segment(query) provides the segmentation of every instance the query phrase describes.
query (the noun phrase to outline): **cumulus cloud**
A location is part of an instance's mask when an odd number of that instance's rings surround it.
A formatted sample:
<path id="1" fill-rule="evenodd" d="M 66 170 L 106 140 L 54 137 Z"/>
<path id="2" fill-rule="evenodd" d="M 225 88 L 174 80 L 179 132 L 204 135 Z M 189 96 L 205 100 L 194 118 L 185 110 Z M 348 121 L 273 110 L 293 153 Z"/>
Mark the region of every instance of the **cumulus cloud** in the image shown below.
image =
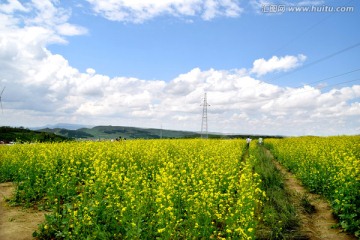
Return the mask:
<path id="1" fill-rule="evenodd" d="M 87 0 L 92 6 L 94 11 L 99 14 L 110 20 L 117 21 L 131 22 L 140 23 L 153 18 L 164 15 L 169 15 L 183 17 L 188 17 L 201 16 L 202 19 L 209 20 L 219 16 L 232 17 L 236 17 L 240 15 L 243 10 L 240 6 L 238 1 L 234 0 L 190 0 L 186 1 L 178 0 L 163 1 L 153 0 L 144 1 L 126 0 L 116 0 L 112 1 L 100 0 Z"/>
<path id="2" fill-rule="evenodd" d="M 87 29 L 68 22 L 71 15 L 71 10 L 64 9 L 55 5 L 54 1 L 48 0 L 33 0 L 30 2 L 22 3 L 16 0 L 14 0 L 0 5 L 0 17 L 2 24 L 4 23 L 3 29 L 0 28 L 2 30 L 8 35 L 13 35 L 17 36 L 22 34 L 26 38 L 32 38 L 41 37 L 41 39 L 31 39 L 32 41 L 41 40 L 42 47 L 52 43 L 66 43 L 64 36 L 82 35 L 87 33 Z M 19 28 L 18 25 L 23 25 L 23 28 Z M 7 31 L 11 29 L 14 33 Z M 37 41 L 33 44 L 36 45 Z"/>
<path id="3" fill-rule="evenodd" d="M 0 12 L 3 12 L 8 14 L 12 13 L 16 11 L 20 11 L 25 12 L 29 10 L 21 4 L 18 0 L 14 0 L 4 3 L 0 4 Z"/>
<path id="4" fill-rule="evenodd" d="M 322 5 L 326 3 L 326 1 L 324 0 L 316 0 L 312 1 L 308 0 L 303 0 L 305 1 L 300 1 L 296 3 L 297 2 L 293 3 L 295 2 L 290 2 L 290 4 L 295 4 L 299 6 L 311 6 Z"/>
<path id="5" fill-rule="evenodd" d="M 82 35 L 87 33 L 87 29 L 83 27 L 72 24 L 66 23 L 65 23 L 56 27 L 57 31 L 60 35 L 69 36 Z"/>
<path id="6" fill-rule="evenodd" d="M 302 54 L 297 55 L 299 56 L 290 56 L 280 57 L 274 56 L 268 60 L 263 59 L 258 59 L 253 62 L 253 68 L 251 69 L 251 73 L 255 73 L 257 76 L 261 76 L 266 74 L 269 73 L 279 71 L 288 71 L 293 69 L 299 66 L 306 60 L 306 56 Z"/>

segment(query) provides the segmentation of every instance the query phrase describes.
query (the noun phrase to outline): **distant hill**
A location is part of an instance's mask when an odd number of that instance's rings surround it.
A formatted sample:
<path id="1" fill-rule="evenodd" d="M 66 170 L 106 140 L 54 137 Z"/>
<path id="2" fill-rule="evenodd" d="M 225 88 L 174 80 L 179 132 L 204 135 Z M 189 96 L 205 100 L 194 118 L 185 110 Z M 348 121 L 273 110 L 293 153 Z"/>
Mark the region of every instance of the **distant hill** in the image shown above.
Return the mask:
<path id="1" fill-rule="evenodd" d="M 62 136 L 70 138 L 95 139 L 115 139 L 119 138 L 124 139 L 140 139 L 138 138 L 147 139 L 170 138 L 191 138 L 200 137 L 200 134 L 195 132 L 158 129 L 152 129 L 132 127 L 118 126 L 98 126 L 91 128 L 81 128 L 77 130 L 70 130 L 62 128 L 56 128 L 52 129 L 48 128 L 43 129 L 39 129 L 39 131 L 56 134 Z"/>
<path id="2" fill-rule="evenodd" d="M 50 124 L 40 127 L 34 127 L 29 129 L 33 130 L 37 130 L 52 129 L 62 129 L 73 130 L 77 130 L 81 128 L 88 128 L 93 126 L 77 124 L 62 123 L 58 123 L 56 124 Z"/>
<path id="3" fill-rule="evenodd" d="M 39 131 L 56 134 L 62 136 L 69 138 L 82 139 L 148 139 L 171 138 L 200 138 L 201 134 L 197 132 L 188 131 L 168 130 L 164 129 L 142 128 L 135 127 L 117 126 L 97 126 L 90 128 L 81 128 L 76 130 L 72 130 L 63 128 L 50 128 L 40 129 Z M 266 136 L 242 134 L 230 134 L 212 133 L 208 133 L 209 138 L 245 138 L 249 137 L 256 139 L 260 137 L 266 138 L 271 137 L 280 137 L 278 136 Z"/>
<path id="4" fill-rule="evenodd" d="M 17 142 L 58 142 L 70 140 L 68 138 L 63 136 L 52 133 L 50 133 L 39 131 L 34 131 L 29 129 L 21 128 L 23 127 L 18 128 L 5 126 L 1 126 L 3 127 L 0 127 L 0 140 L 2 143 Z"/>
<path id="5" fill-rule="evenodd" d="M 50 128 L 46 128 L 44 129 L 39 129 L 38 131 L 55 134 L 58 135 L 69 138 L 77 139 L 78 138 L 94 138 L 94 135 L 88 133 L 80 130 L 71 130 L 63 128 L 56 128 L 52 129 Z"/>
<path id="6" fill-rule="evenodd" d="M 67 124 L 57 124 L 53 126 L 64 125 L 72 129 L 58 128 L 47 128 L 36 130 L 32 130 L 21 127 L 20 128 L 10 127 L 0 127 L 0 142 L 52 142 L 67 141 L 73 139 L 148 139 L 171 138 L 200 138 L 201 134 L 197 132 L 187 131 L 170 130 L 162 129 L 144 128 L 120 126 L 98 126 L 90 128 L 81 128 L 73 131 L 74 128 L 81 125 Z M 209 133 L 208 138 L 220 138 L 224 139 L 235 138 L 246 138 L 250 136 L 251 138 L 256 139 L 260 137 L 266 138 L 273 137 L 282 137 L 280 136 L 268 136 L 236 134 Z"/>

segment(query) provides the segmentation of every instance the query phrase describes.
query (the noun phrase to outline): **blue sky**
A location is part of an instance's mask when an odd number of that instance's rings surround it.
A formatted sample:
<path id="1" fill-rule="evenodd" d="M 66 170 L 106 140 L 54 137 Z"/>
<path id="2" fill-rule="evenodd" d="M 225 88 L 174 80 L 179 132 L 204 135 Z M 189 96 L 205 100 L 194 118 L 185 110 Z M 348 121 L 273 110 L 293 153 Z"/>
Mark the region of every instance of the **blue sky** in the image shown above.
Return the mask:
<path id="1" fill-rule="evenodd" d="M 219 132 L 269 134 L 300 135 L 310 134 L 319 135 L 360 134 L 360 45 L 360 32 L 358 28 L 360 3 L 356 1 L 277 1 L 253 0 L 248 2 L 232 0 L 106 1 L 97 0 L 57 1 L 30 1 L 2 0 L 0 4 L 0 22 L 5 23 L 0 29 L 0 87 L 6 86 L 2 99 L 4 109 L 0 124 L 31 127 L 61 122 L 91 125 L 120 125 L 174 129 L 199 131 L 201 124 L 201 103 L 204 92 L 208 92 L 209 112 L 209 130 Z M 271 7 L 284 8 L 281 12 L 263 12 Z M 348 11 L 337 12 L 336 7 L 351 7 Z M 291 12 L 291 7 L 303 7 L 300 12 Z M 332 12 L 320 11 L 326 7 L 333 8 Z M 314 12 L 306 12 L 306 8 L 312 8 Z"/>
<path id="2" fill-rule="evenodd" d="M 198 17 L 186 19 L 180 17 L 166 16 L 155 18 L 143 23 L 131 23 L 115 21 L 111 21 L 86 13 L 84 9 L 77 7 L 73 8 L 73 22 L 87 28 L 89 33 L 70 39 L 68 45 L 52 45 L 48 48 L 53 52 L 61 54 L 67 58 L 73 66 L 84 71 L 91 66 L 99 72 L 113 77 L 120 76 L 136 77 L 144 79 L 158 79 L 169 81 L 180 74 L 195 68 L 193 67 L 223 69 L 251 68 L 253 61 L 260 58 L 268 59 L 275 55 L 281 56 L 288 55 L 306 54 L 308 62 L 317 60 L 360 41 L 360 33 L 356 29 L 356 23 L 359 19 L 358 13 L 286 13 L 281 15 L 273 14 L 259 14 L 251 6 L 245 5 L 248 9 L 238 17 L 230 18 L 221 17 L 205 21 Z M 324 63 L 325 67 L 336 62 L 345 63 L 344 67 L 349 66 L 349 58 L 359 56 L 360 48 L 351 53 L 336 57 L 332 63 Z M 317 77 L 310 68 L 303 76 Z M 323 67 L 314 66 L 318 71 Z M 353 66 L 356 66 L 356 58 Z"/>

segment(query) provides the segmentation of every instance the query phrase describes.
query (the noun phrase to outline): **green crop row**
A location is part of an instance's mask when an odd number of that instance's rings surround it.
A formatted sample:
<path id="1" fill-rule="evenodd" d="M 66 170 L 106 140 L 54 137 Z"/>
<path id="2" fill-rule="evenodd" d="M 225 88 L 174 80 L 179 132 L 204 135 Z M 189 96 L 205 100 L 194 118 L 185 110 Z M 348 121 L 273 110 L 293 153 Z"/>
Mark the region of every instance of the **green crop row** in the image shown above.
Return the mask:
<path id="1" fill-rule="evenodd" d="M 340 137 L 306 137 L 278 139 L 266 139 L 266 144 L 279 161 L 299 178 L 304 185 L 308 187 L 310 191 L 318 193 L 324 196 L 330 201 L 333 211 L 340 220 L 340 225 L 347 231 L 354 234 L 360 238 L 360 136 L 342 136 Z"/>

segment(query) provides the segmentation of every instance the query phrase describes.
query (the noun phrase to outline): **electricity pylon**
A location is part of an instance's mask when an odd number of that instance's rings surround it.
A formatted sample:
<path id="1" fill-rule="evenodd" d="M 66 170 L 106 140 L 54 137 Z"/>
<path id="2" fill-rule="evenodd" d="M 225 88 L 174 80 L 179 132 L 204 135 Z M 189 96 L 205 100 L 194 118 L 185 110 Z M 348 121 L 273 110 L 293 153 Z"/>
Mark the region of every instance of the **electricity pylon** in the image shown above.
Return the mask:
<path id="1" fill-rule="evenodd" d="M 210 106 L 207 102 L 207 94 L 205 91 L 204 96 L 203 103 L 200 105 L 203 106 L 202 120 L 201 127 L 201 138 L 208 138 L 208 124 L 207 111 L 207 107 Z"/>

